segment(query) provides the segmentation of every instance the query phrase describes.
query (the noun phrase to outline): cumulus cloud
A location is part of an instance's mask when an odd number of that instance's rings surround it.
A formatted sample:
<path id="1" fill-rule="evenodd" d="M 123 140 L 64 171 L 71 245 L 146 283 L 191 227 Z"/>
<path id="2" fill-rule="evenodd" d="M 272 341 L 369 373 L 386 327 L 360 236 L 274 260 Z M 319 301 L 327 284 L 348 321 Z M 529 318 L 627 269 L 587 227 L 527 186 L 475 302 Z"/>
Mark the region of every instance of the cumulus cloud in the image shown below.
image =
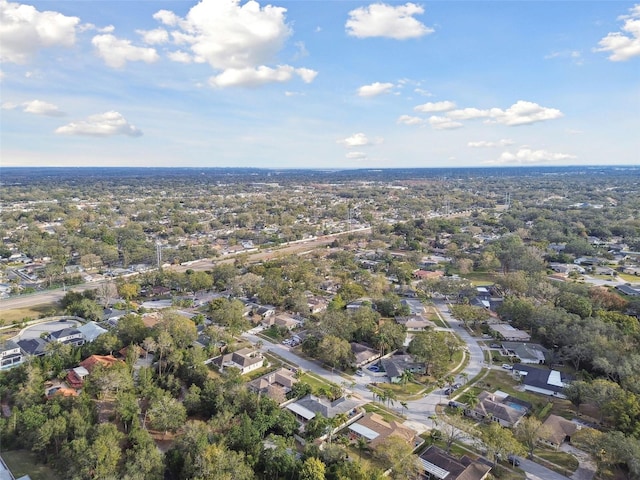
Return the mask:
<path id="1" fill-rule="evenodd" d="M 345 156 L 348 159 L 355 160 L 359 160 L 366 159 L 367 156 L 365 152 L 353 151 L 349 152 L 347 152 Z"/>
<path id="2" fill-rule="evenodd" d="M 510 126 L 515 126 L 529 124 L 563 117 L 563 113 L 560 110 L 541 106 L 536 103 L 520 100 L 505 110 L 498 108 L 485 109 L 467 108 L 449 111 L 445 114 L 448 118 L 458 120 L 466 120 L 482 118 L 487 118 L 486 123 L 498 123 Z"/>
<path id="3" fill-rule="evenodd" d="M 96 49 L 98 56 L 102 58 L 108 66 L 115 68 L 122 68 L 130 61 L 142 61 L 146 63 L 152 63 L 158 60 L 159 56 L 154 48 L 133 46 L 129 40 L 119 39 L 110 34 L 96 35 L 92 40 L 92 44 Z"/>
<path id="4" fill-rule="evenodd" d="M 474 141 L 468 142 L 467 146 L 473 148 L 485 148 L 502 147 L 511 145 L 515 142 L 509 139 L 502 139 L 498 141 Z"/>
<path id="5" fill-rule="evenodd" d="M 262 7 L 255 0 L 250 0 L 242 5 L 239 0 L 200 0 L 183 18 L 168 10 L 161 10 L 152 15 L 155 19 L 170 29 L 170 42 L 181 49 L 167 54 L 170 60 L 185 63 L 207 63 L 217 72 L 209 81 L 210 85 L 216 87 L 244 86 L 253 87 L 268 83 L 290 81 L 296 74 L 306 83 L 313 81 L 318 72 L 305 68 L 295 68 L 288 65 L 268 66 L 274 61 L 292 32 L 285 18 L 286 9 L 269 5 Z M 306 55 L 306 49 L 302 43 L 297 43 L 298 52 L 296 57 L 300 58 Z"/>
<path id="6" fill-rule="evenodd" d="M 425 121 L 423 118 L 412 116 L 406 115 L 402 115 L 398 118 L 397 123 L 407 125 L 421 125 L 425 123 Z"/>
<path id="7" fill-rule="evenodd" d="M 144 30 L 138 30 L 135 32 L 141 35 L 144 43 L 150 45 L 158 45 L 167 43 L 169 40 L 169 34 L 165 29 L 161 28 L 146 31 Z"/>
<path id="8" fill-rule="evenodd" d="M 450 129 L 455 129 L 460 128 L 464 125 L 449 118 L 440 116 L 431 116 L 428 121 L 432 128 L 439 130 Z"/>
<path id="9" fill-rule="evenodd" d="M 611 52 L 608 59 L 612 61 L 627 61 L 633 57 L 640 56 L 640 4 L 636 4 L 630 10 L 630 14 L 621 16 L 617 19 L 625 21 L 620 31 L 610 33 L 599 41 L 599 47 L 594 51 L 603 52 Z"/>
<path id="10" fill-rule="evenodd" d="M 365 134 L 360 132 L 352 135 L 344 139 L 338 140 L 337 143 L 343 144 L 345 147 L 350 148 L 366 146 L 382 143 L 382 138 L 370 139 Z"/>
<path id="11" fill-rule="evenodd" d="M 38 99 L 23 103 L 24 112 L 29 113 L 40 115 L 48 116 L 57 117 L 65 116 L 65 113 L 59 110 L 59 108 L 55 105 Z"/>
<path id="12" fill-rule="evenodd" d="M 565 160 L 577 158 L 576 156 L 562 153 L 555 153 L 544 150 L 533 150 L 527 147 L 523 147 L 514 152 L 503 152 L 497 160 L 490 161 L 485 163 L 500 164 L 516 164 L 521 165 L 543 163 Z"/>
<path id="13" fill-rule="evenodd" d="M 414 18 L 415 15 L 420 15 L 424 13 L 424 7 L 411 3 L 397 6 L 393 6 L 382 3 L 377 3 L 355 9 L 349 12 L 349 18 L 346 23 L 347 34 L 358 38 L 379 37 L 391 38 L 400 40 L 420 37 L 431 33 L 435 31 Z"/>
<path id="14" fill-rule="evenodd" d="M 0 51 L 0 61 L 22 64 L 27 62 L 39 49 L 58 46 L 67 47 L 74 45 L 76 32 L 80 19 L 76 17 L 70 17 L 54 11 L 40 11 L 32 6 L 0 0 L 0 43 L 2 47 Z"/>
<path id="15" fill-rule="evenodd" d="M 454 102 L 448 101 L 442 101 L 438 102 L 428 102 L 424 104 L 414 107 L 414 110 L 418 112 L 427 113 L 443 112 L 455 109 L 456 105 Z"/>
<path id="16" fill-rule="evenodd" d="M 60 110 L 56 105 L 40 100 L 31 100 L 21 104 L 17 104 L 10 102 L 6 102 L 2 103 L 1 108 L 4 110 L 13 110 L 22 107 L 22 112 L 39 115 L 57 117 L 65 116 L 66 114 Z"/>
<path id="17" fill-rule="evenodd" d="M 389 93 L 394 86 L 394 83 L 388 83 L 374 82 L 373 84 L 367 85 L 362 86 L 358 88 L 358 95 L 361 97 L 372 97 L 387 93 Z"/>
<path id="18" fill-rule="evenodd" d="M 55 133 L 59 134 L 103 137 L 119 135 L 124 135 L 134 137 L 142 136 L 142 131 L 129 123 L 119 112 L 113 111 L 107 112 L 90 116 L 85 120 L 70 123 L 56 129 Z"/>
<path id="19" fill-rule="evenodd" d="M 225 70 L 220 74 L 209 79 L 209 85 L 216 87 L 229 87 L 234 86 L 251 87 L 255 87 L 269 83 L 278 82 L 280 83 L 289 81 L 296 74 L 306 83 L 311 83 L 317 74 L 315 71 L 303 68 L 296 69 L 288 65 L 284 65 L 273 68 L 265 66 L 260 66 L 256 68 L 244 68 L 240 69 L 230 68 Z"/>

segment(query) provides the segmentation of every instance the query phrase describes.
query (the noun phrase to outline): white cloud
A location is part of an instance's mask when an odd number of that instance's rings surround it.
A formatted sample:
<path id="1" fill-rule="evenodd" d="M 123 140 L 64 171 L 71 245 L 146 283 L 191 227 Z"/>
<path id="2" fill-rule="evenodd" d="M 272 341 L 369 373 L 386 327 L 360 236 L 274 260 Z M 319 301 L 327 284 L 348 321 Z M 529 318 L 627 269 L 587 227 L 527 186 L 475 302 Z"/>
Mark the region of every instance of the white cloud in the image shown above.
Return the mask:
<path id="1" fill-rule="evenodd" d="M 397 6 L 393 6 L 382 3 L 378 3 L 356 9 L 349 12 L 349 18 L 346 23 L 347 34 L 358 38 L 379 37 L 386 37 L 400 40 L 420 37 L 435 31 L 414 18 L 414 15 L 420 15 L 424 13 L 424 7 L 411 3 Z"/>
<path id="2" fill-rule="evenodd" d="M 574 64 L 579 65 L 583 64 L 582 54 L 578 51 L 574 50 L 567 50 L 563 51 L 556 51 L 549 54 L 544 57 L 544 59 L 567 59 L 565 58 L 571 59 Z"/>
<path id="3" fill-rule="evenodd" d="M 137 34 L 141 35 L 144 43 L 150 45 L 158 45 L 166 43 L 169 41 L 169 34 L 165 29 L 161 28 L 146 31 L 144 30 L 136 30 Z"/>
<path id="4" fill-rule="evenodd" d="M 356 160 L 360 160 L 368 158 L 365 152 L 353 151 L 351 151 L 351 152 L 347 152 L 345 156 L 347 159 Z"/>
<path id="5" fill-rule="evenodd" d="M 536 123 L 537 122 L 561 118 L 563 114 L 560 110 L 551 108 L 543 107 L 535 103 L 520 100 L 504 111 L 497 109 L 491 109 L 491 117 L 498 122 L 506 125 L 513 126 Z"/>
<path id="6" fill-rule="evenodd" d="M 482 110 L 475 108 L 463 108 L 465 109 L 460 109 L 449 111 L 446 114 L 448 118 L 459 120 L 467 120 L 481 118 L 488 118 L 491 114 L 491 110 Z"/>
<path id="7" fill-rule="evenodd" d="M 139 47 L 132 45 L 129 40 L 119 39 L 110 34 L 93 36 L 92 43 L 97 51 L 98 56 L 102 58 L 108 66 L 115 68 L 123 68 L 128 61 L 142 61 L 146 63 L 152 63 L 158 60 L 159 56 L 154 48 L 146 47 Z"/>
<path id="8" fill-rule="evenodd" d="M 438 102 L 430 102 L 414 107 L 414 111 L 425 113 L 443 112 L 455 109 L 456 105 L 454 102 L 448 101 L 442 101 Z"/>
<path id="9" fill-rule="evenodd" d="M 466 120 L 482 118 L 486 118 L 488 123 L 499 123 L 510 126 L 515 126 L 529 124 L 563 117 L 563 113 L 560 110 L 541 106 L 535 103 L 520 100 L 505 110 L 498 108 L 494 108 L 483 110 L 475 108 L 467 108 L 449 111 L 445 115 L 449 118 L 457 120 Z"/>
<path id="10" fill-rule="evenodd" d="M 614 32 L 610 33 L 599 41 L 599 47 L 594 50 L 598 52 L 612 52 L 608 58 L 612 61 L 626 61 L 633 57 L 640 56 L 640 4 L 636 4 L 630 10 L 630 15 L 619 16 L 619 20 L 624 20 L 624 24 L 621 28 L 622 32 Z"/>
<path id="11" fill-rule="evenodd" d="M 65 113 L 59 110 L 59 109 L 56 105 L 36 99 L 28 102 L 23 103 L 23 112 L 30 113 L 40 115 L 58 117 L 65 116 Z"/>
<path id="12" fill-rule="evenodd" d="M 514 153 L 507 151 L 502 153 L 500 157 L 496 160 L 490 161 L 485 163 L 500 164 L 517 164 L 517 165 L 542 163 L 565 160 L 577 158 L 576 156 L 562 153 L 555 153 L 544 150 L 533 150 L 527 147 L 522 147 Z"/>
<path id="13" fill-rule="evenodd" d="M 295 73 L 306 83 L 311 83 L 317 74 L 315 71 L 303 68 L 295 69 L 288 65 L 284 65 L 273 68 L 265 66 L 261 66 L 254 68 L 249 67 L 240 69 L 230 68 L 225 70 L 220 74 L 209 79 L 209 83 L 211 86 L 224 88 L 225 87 L 239 86 L 244 87 L 256 87 L 264 84 L 276 82 L 280 83 L 290 81 Z"/>
<path id="14" fill-rule="evenodd" d="M 360 132 L 352 135 L 344 139 L 339 140 L 336 142 L 342 144 L 348 148 L 368 146 L 384 142 L 382 138 L 369 139 L 365 134 Z"/>
<path id="15" fill-rule="evenodd" d="M 16 104 L 12 102 L 5 102 L 0 105 L 1 109 L 6 110 L 13 110 L 22 107 L 22 112 L 46 116 L 59 117 L 67 115 L 60 110 L 56 105 L 39 100 L 31 100 L 33 101 L 28 101 L 21 104 Z"/>
<path id="16" fill-rule="evenodd" d="M 286 8 L 269 5 L 262 7 L 255 0 L 250 0 L 241 5 L 239 0 L 202 0 L 188 11 L 185 17 L 181 17 L 168 10 L 160 10 L 152 17 L 166 26 L 174 28 L 170 31 L 171 43 L 183 49 L 167 54 L 171 60 L 184 63 L 207 63 L 217 72 L 209 81 L 210 85 L 216 87 L 245 86 L 257 86 L 273 82 L 287 82 L 296 74 L 306 83 L 313 81 L 318 72 L 305 68 L 296 68 L 288 65 L 268 66 L 274 61 L 292 32 L 285 20 Z M 298 41 L 296 59 L 307 55 L 306 47 Z"/>
<path id="17" fill-rule="evenodd" d="M 193 57 L 189 54 L 183 51 L 176 51 L 168 53 L 168 55 L 169 59 L 175 62 L 182 63 L 191 63 L 194 61 Z"/>
<path id="18" fill-rule="evenodd" d="M 92 136 L 101 137 L 120 135 L 125 135 L 135 137 L 141 136 L 142 132 L 136 127 L 128 123 L 126 119 L 118 112 L 113 111 L 103 113 L 90 116 L 85 120 L 67 124 L 56 129 L 55 133 L 59 134 Z"/>
<path id="19" fill-rule="evenodd" d="M 188 45 L 194 55 L 201 57 L 215 69 L 240 69 L 262 65 L 273 60 L 292 32 L 285 22 L 286 9 L 269 5 L 262 7 L 256 2 L 251 0 L 240 6 L 239 0 L 202 0 L 191 9 L 183 19 L 171 12 L 162 9 L 153 17 L 166 25 L 178 28 L 171 34 L 177 42 Z"/>
<path id="20" fill-rule="evenodd" d="M 397 123 L 407 125 L 421 125 L 425 123 L 425 120 L 419 117 L 411 116 L 407 115 L 403 115 L 398 118 Z"/>
<path id="21" fill-rule="evenodd" d="M 154 19 L 168 26 L 176 26 L 180 22 L 180 18 L 172 12 L 167 10 L 160 10 L 153 15 Z"/>
<path id="22" fill-rule="evenodd" d="M 502 139 L 496 142 L 490 141 L 474 141 L 468 142 L 467 146 L 473 148 L 485 148 L 502 147 L 511 145 L 515 142 L 509 139 Z"/>
<path id="23" fill-rule="evenodd" d="M 60 46 L 67 47 L 74 45 L 75 41 L 76 28 L 81 20 L 76 17 L 70 17 L 54 11 L 39 11 L 32 6 L 0 0 L 0 43 L 2 47 L 0 51 L 0 61 L 23 64 L 41 48 Z"/>
<path id="24" fill-rule="evenodd" d="M 377 96 L 382 94 L 389 93 L 394 86 L 394 83 L 388 83 L 374 82 L 373 84 L 367 85 L 362 86 L 358 88 L 358 95 L 361 97 L 370 97 Z"/>
<path id="25" fill-rule="evenodd" d="M 448 129 L 455 129 L 460 128 L 464 125 L 462 123 L 451 120 L 450 118 L 438 116 L 431 116 L 428 121 L 432 128 L 439 130 Z"/>

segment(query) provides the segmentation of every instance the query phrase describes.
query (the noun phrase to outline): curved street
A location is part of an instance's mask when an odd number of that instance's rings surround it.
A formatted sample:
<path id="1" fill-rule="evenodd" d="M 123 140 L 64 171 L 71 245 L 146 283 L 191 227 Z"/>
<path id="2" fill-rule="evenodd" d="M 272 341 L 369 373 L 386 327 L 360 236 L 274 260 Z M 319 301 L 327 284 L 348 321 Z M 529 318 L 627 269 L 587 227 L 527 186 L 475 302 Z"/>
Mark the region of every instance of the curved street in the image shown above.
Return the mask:
<path id="1" fill-rule="evenodd" d="M 345 386 L 346 390 L 360 397 L 366 402 L 373 401 L 372 393 L 367 387 L 371 380 L 369 376 L 359 377 L 355 376 L 351 383 L 344 377 L 336 373 L 327 370 L 318 363 L 300 357 L 287 346 L 278 343 L 274 343 L 256 335 L 257 329 L 243 333 L 243 337 L 254 343 L 261 341 L 263 346 L 261 350 L 274 353 L 283 359 L 301 368 L 306 371 L 310 371 L 332 383 Z M 470 335 L 461 322 L 450 315 L 448 305 L 443 301 L 437 301 L 435 305 L 442 319 L 448 323 L 452 328 L 446 330 L 453 331 L 466 343 L 469 360 L 463 371 L 467 376 L 470 381 L 479 374 L 484 367 L 491 367 L 485 363 L 483 350 L 476 339 Z M 416 400 L 407 401 L 408 409 L 404 413 L 407 419 L 404 423 L 420 433 L 436 427 L 432 418 L 436 412 L 436 406 L 448 399 L 442 389 L 437 389 Z M 532 461 L 522 459 L 520 467 L 525 473 L 528 480 L 568 480 L 568 478 Z M 474 439 L 464 435 L 461 440 L 465 443 L 473 446 Z"/>

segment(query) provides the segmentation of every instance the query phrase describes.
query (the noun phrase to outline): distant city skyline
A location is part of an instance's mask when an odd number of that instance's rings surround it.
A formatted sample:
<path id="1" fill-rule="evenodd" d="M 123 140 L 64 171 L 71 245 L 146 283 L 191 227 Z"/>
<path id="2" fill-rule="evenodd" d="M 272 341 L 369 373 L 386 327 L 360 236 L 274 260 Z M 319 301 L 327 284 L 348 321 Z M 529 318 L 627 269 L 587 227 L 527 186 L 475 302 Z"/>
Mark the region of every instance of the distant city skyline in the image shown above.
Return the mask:
<path id="1" fill-rule="evenodd" d="M 102 1 L 83 2 L 46 0 L 23 3 L 0 0 L 0 166 L 254 167 L 259 168 L 407 168 L 560 165 L 639 165 L 640 157 L 640 5 L 629 2 L 454 1 L 424 2 L 282 1 L 265 2 L 224 0 L 126 2 Z"/>

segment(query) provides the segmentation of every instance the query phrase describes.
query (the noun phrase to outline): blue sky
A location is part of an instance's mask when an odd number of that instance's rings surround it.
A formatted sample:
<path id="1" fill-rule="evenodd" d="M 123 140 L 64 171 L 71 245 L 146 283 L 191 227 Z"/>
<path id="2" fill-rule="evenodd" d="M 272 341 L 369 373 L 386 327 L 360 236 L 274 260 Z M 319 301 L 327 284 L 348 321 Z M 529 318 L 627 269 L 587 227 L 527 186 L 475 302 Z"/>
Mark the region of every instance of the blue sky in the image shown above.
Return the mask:
<path id="1" fill-rule="evenodd" d="M 537 165 L 640 164 L 640 4 L 614 1 L 473 1 L 407 2 L 299 1 L 248 2 L 228 0 L 176 1 L 41 1 L 22 4 L 0 0 L 0 153 L 2 166 L 89 166 L 329 168 L 442 167 Z"/>

